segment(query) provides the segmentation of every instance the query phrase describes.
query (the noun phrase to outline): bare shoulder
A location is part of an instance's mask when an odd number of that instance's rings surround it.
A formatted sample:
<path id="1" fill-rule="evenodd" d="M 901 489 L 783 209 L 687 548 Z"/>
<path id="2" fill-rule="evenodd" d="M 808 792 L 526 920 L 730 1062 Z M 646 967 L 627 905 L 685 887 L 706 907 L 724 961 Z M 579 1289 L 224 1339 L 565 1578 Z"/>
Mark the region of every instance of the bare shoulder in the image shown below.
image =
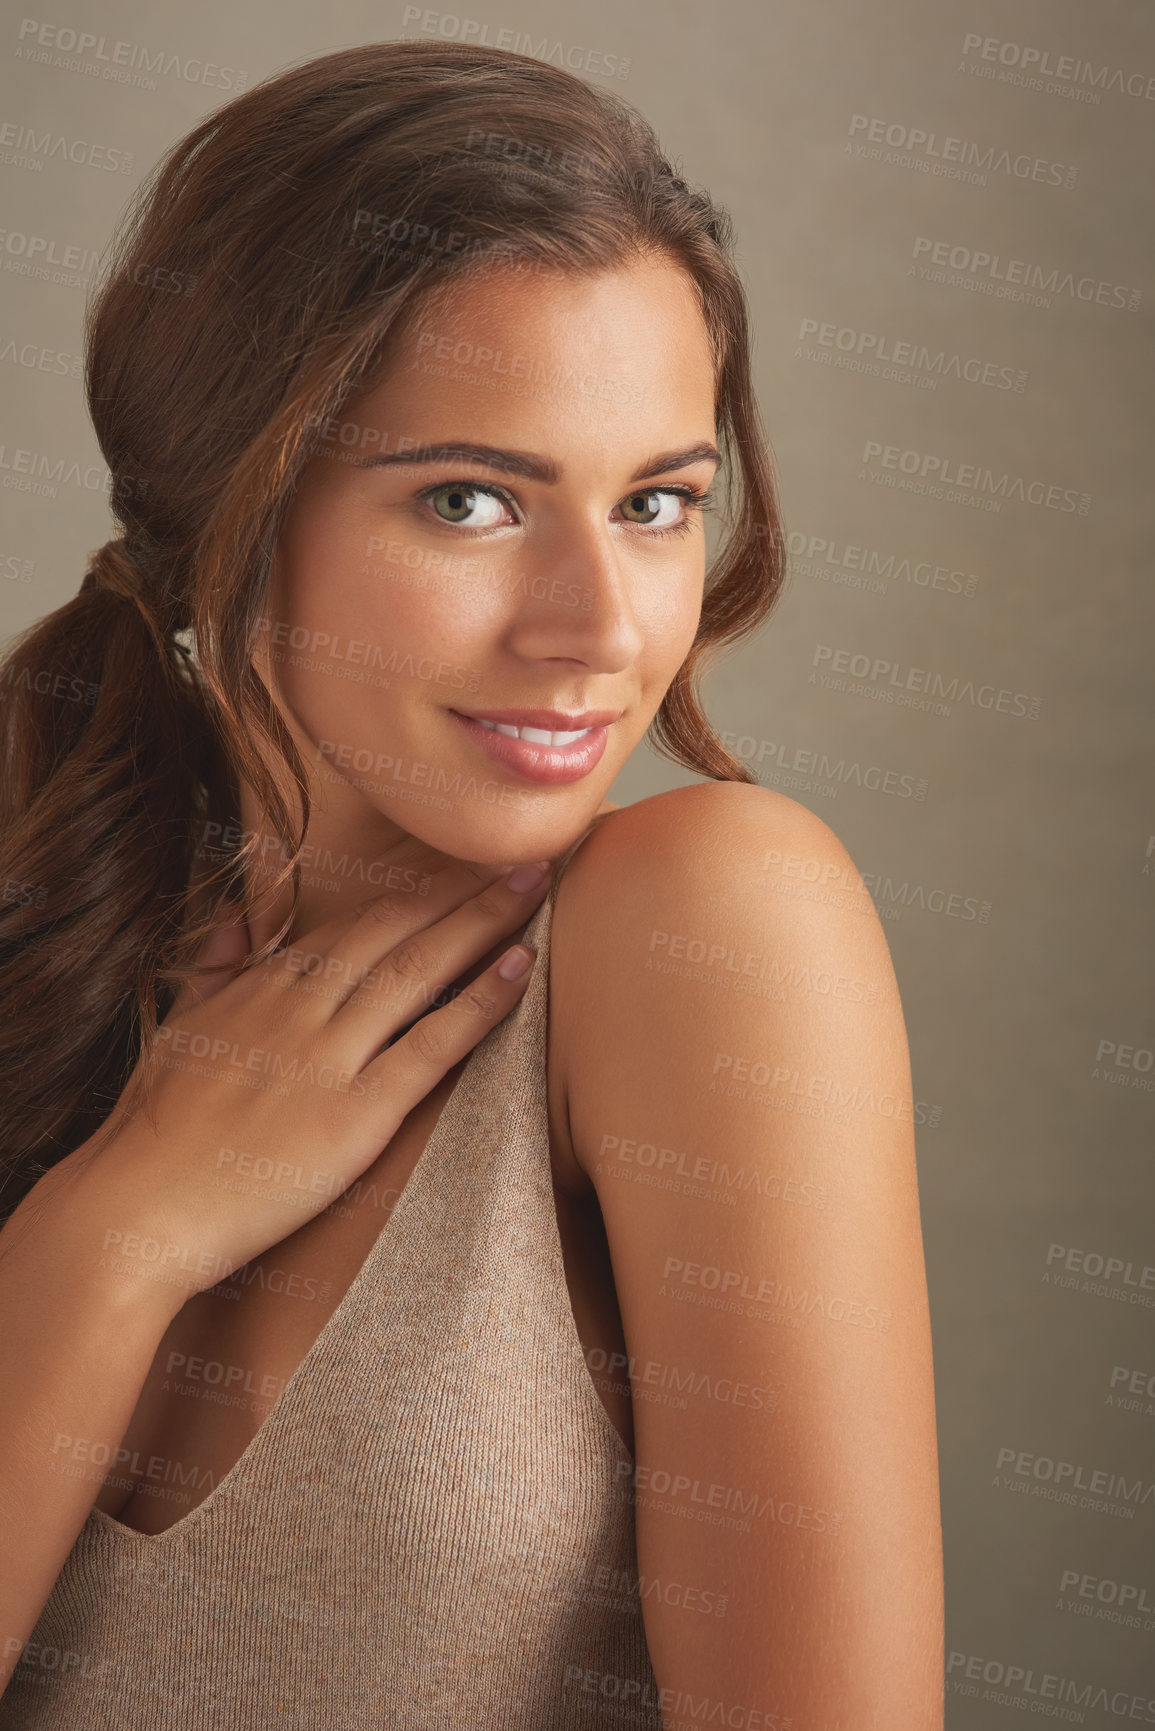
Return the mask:
<path id="1" fill-rule="evenodd" d="M 929 1320 L 915 1159 L 915 1117 L 904 1023 L 888 946 L 872 902 L 847 850 L 826 823 L 793 801 L 749 784 L 697 784 L 609 813 L 575 851 L 556 891 L 550 1014 L 565 1081 L 564 1114 L 574 1158 L 600 1204 L 629 1359 L 635 1434 L 634 1498 L 639 1567 L 645 1578 L 693 1584 L 695 1600 L 646 1601 L 645 1630 L 659 1686 L 754 1702 L 791 1721 L 941 1728 L 941 1541 Z M 877 1664 L 829 1665 L 851 1628 L 855 1654 L 878 1654 Z"/>
<path id="2" fill-rule="evenodd" d="M 606 813 L 570 859 L 556 893 L 551 951 L 558 988 L 555 1014 L 566 1029 L 559 1067 L 570 1087 L 569 1057 L 587 1046 L 606 1016 L 606 998 L 637 1007 L 656 992 L 672 1003 L 678 981 L 718 988 L 710 1000 L 722 1023 L 739 1029 L 754 1017 L 754 1005 L 780 1003 L 801 981 L 838 1003 L 890 1004 L 892 1015 L 901 1015 L 887 941 L 867 887 L 844 844 L 823 820 L 793 799 L 752 784 L 709 782 L 679 788 Z M 616 1016 L 628 1052 L 648 1039 L 647 1023 Z"/>
<path id="3" fill-rule="evenodd" d="M 688 907 L 705 895 L 712 902 L 754 882 L 799 904 L 859 912 L 864 903 L 847 908 L 846 892 L 860 898 L 865 892 L 847 849 L 829 826 L 808 808 L 771 789 L 744 783 L 707 782 L 682 787 L 606 812 L 567 864 L 556 902 L 560 910 L 565 902 L 609 896 L 616 907 L 648 896 L 659 883 L 667 897 Z"/>

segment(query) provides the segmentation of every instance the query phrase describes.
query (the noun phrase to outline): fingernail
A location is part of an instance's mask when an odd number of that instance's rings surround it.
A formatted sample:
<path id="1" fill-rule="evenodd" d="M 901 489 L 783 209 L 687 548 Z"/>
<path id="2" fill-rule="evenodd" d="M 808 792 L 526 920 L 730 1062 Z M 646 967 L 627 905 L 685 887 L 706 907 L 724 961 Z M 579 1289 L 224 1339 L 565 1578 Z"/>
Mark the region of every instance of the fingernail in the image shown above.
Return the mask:
<path id="1" fill-rule="evenodd" d="M 498 964 L 497 973 L 506 980 L 514 980 L 523 976 L 529 969 L 536 957 L 524 947 L 516 946 L 508 951 Z"/>
<path id="2" fill-rule="evenodd" d="M 526 893 L 540 886 L 550 872 L 550 861 L 540 861 L 517 867 L 508 874 L 506 881 L 509 887 L 517 893 Z"/>

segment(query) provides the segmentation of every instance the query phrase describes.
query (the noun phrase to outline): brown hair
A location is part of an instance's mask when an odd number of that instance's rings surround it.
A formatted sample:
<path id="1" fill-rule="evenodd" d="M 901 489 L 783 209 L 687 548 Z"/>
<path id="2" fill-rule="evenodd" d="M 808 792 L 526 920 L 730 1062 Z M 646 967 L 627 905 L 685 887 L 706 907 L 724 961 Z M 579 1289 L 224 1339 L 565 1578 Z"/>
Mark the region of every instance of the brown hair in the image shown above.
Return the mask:
<path id="1" fill-rule="evenodd" d="M 781 587 L 785 545 L 751 378 L 747 312 L 726 214 L 675 172 L 646 122 L 617 97 L 530 57 L 470 45 L 410 42 L 370 43 L 311 60 L 267 80 L 207 117 L 161 161 L 131 203 L 86 322 L 86 386 L 90 415 L 112 476 L 111 505 L 122 534 L 95 553 L 78 595 L 16 638 L 0 663 L 0 705 L 9 769 L 0 802 L 0 968 L 4 1178 L 0 1215 L 10 1212 L 38 1176 L 104 1122 L 209 932 L 225 920 L 230 894 L 248 911 L 243 867 L 258 839 L 226 851 L 206 844 L 238 824 L 238 771 L 250 782 L 286 852 L 295 910 L 309 809 L 304 768 L 266 688 L 250 665 L 279 524 L 297 478 L 341 404 L 366 387 L 390 334 L 444 281 L 487 266 L 596 271 L 640 254 L 668 254 L 695 281 L 716 357 L 728 535 L 710 567 L 697 637 L 651 724 L 653 745 L 694 772 L 724 781 L 755 779 L 723 746 L 701 709 L 697 686 L 712 656 L 764 620 Z M 295 820 L 264 763 L 283 761 L 301 802 Z"/>

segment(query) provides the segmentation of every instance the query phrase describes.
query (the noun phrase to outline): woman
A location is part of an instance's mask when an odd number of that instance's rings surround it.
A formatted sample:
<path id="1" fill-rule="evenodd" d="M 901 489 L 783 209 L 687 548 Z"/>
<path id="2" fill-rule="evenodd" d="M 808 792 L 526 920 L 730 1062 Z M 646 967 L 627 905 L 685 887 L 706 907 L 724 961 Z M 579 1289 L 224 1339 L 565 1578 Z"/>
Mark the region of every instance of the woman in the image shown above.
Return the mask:
<path id="1" fill-rule="evenodd" d="M 5 906 L 7 1224 L 1 1233 L 5 1677 L 0 1726 L 312 1726 L 847 1725 L 927 1731 L 941 1722 L 941 1573 L 930 1347 L 902 1013 L 881 928 L 844 848 L 818 818 L 752 782 L 705 721 L 696 685 L 712 653 L 764 620 L 780 586 L 783 538 L 752 391 L 745 308 L 723 214 L 672 172 L 646 125 L 618 101 L 532 59 L 480 48 L 396 42 L 341 51 L 275 77 L 212 115 L 174 149 L 141 199 L 89 322 L 88 392 L 124 533 L 98 552 L 78 597 L 23 636 L 3 669 L 10 761 L 3 876 L 36 891 Z M 707 781 L 618 809 L 605 792 L 645 734 Z M 729 530 L 707 576 L 703 513 L 725 462 Z"/>

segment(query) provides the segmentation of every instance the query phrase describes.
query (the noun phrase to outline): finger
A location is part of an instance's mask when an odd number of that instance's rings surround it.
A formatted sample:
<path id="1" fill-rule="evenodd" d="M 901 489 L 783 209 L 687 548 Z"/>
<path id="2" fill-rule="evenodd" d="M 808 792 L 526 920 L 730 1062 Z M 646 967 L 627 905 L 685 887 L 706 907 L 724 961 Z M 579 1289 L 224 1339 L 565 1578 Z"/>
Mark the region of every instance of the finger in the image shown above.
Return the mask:
<path id="1" fill-rule="evenodd" d="M 372 987 L 382 963 L 400 949 L 397 971 L 409 980 L 410 1017 L 429 1005 L 429 996 L 419 1003 L 413 996 L 415 979 L 420 991 L 421 958 L 429 951 L 426 936 L 462 906 L 479 905 L 482 912 L 491 915 L 495 909 L 485 898 L 499 894 L 501 885 L 526 867 L 500 867 L 457 859 L 426 878 L 423 895 L 397 889 L 386 891 L 293 943 L 269 964 L 289 976 L 288 983 L 299 989 L 299 1012 L 320 1029 L 365 984 Z M 429 991 L 452 980 L 470 961 L 475 961 L 517 925 L 518 891 L 500 897 L 502 917 L 508 903 L 513 918 L 491 922 L 486 942 L 480 942 L 445 980 L 429 976 Z M 378 1021 L 372 1032 L 379 1037 L 394 1030 L 395 1022 L 387 1030 Z M 381 991 L 377 989 L 374 1009 L 379 1016 Z M 550 861 L 536 863 L 551 872 Z M 444 943 L 439 933 L 437 954 Z"/>
<path id="2" fill-rule="evenodd" d="M 553 869 L 545 861 L 534 882 L 525 881 L 532 875 L 530 868 L 518 868 L 433 923 L 390 946 L 382 944 L 383 956 L 362 979 L 353 974 L 344 981 L 335 978 L 329 988 L 329 1014 L 337 1017 L 334 1030 L 348 1066 L 364 1065 L 393 1032 L 427 1012 L 444 989 L 453 985 L 474 964 L 527 924 L 549 889 Z"/>
<path id="3" fill-rule="evenodd" d="M 487 1034 L 519 1002 L 531 978 L 537 954 L 526 944 L 512 946 L 449 1004 L 420 1018 L 360 1072 L 366 1080 L 380 1080 L 382 1096 L 406 1113 L 430 1091 L 452 1067 L 471 1052 Z M 502 968 L 515 973 L 512 978 L 502 973 Z"/>
<path id="4" fill-rule="evenodd" d="M 366 898 L 281 946 L 265 965 L 270 969 L 350 981 L 350 991 L 388 948 L 410 934 L 438 920 L 466 899 L 501 878 L 509 868 L 453 859 L 424 848 L 426 869 L 394 873 L 390 887 Z"/>

